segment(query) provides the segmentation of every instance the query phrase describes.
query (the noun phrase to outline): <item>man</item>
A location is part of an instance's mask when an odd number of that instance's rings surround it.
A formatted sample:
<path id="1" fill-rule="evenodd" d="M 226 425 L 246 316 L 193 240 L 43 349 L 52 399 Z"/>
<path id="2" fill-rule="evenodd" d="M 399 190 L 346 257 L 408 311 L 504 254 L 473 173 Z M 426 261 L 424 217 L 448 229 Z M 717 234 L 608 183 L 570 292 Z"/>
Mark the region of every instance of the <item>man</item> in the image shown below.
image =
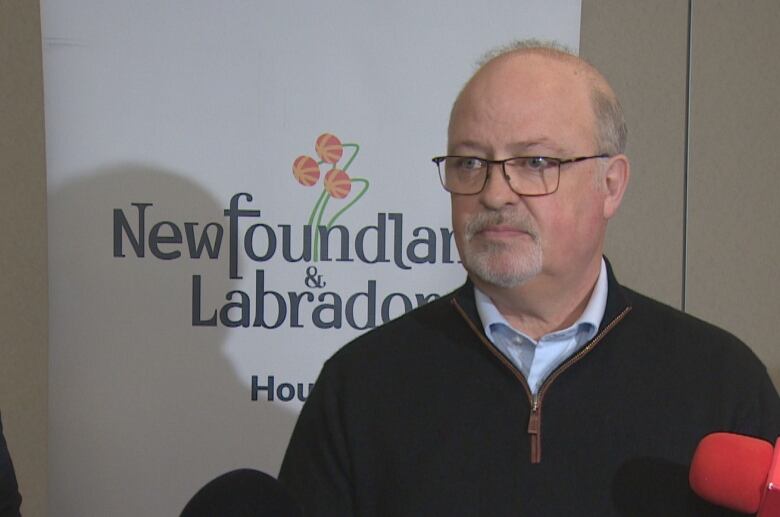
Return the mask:
<path id="1" fill-rule="evenodd" d="M 12 462 L 2 430 L 2 423 L 0 420 L 0 517 L 18 517 L 20 514 L 21 497 L 18 491 L 17 482 Z"/>
<path id="2" fill-rule="evenodd" d="M 617 212 L 629 179 L 629 162 L 624 152 L 626 131 L 618 101 L 603 76 L 590 65 L 560 48 L 526 41 L 501 52 L 481 66 L 460 93 L 451 111 L 447 156 L 436 158 L 444 188 L 451 193 L 453 230 L 469 281 L 460 289 L 353 341 L 328 360 L 298 420 L 279 477 L 300 498 L 310 516 L 394 516 L 721 515 L 696 498 L 687 487 L 687 468 L 698 440 L 712 431 L 728 431 L 774 439 L 780 430 L 780 401 L 762 363 L 732 335 L 620 286 L 602 256 L 607 221 Z"/>

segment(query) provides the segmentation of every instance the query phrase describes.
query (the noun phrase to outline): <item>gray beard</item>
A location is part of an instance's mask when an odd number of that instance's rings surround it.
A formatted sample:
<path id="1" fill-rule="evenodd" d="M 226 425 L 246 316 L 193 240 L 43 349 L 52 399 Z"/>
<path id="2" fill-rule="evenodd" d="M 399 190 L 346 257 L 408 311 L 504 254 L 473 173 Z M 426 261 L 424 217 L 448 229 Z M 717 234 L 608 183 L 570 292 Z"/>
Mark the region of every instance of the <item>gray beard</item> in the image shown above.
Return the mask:
<path id="1" fill-rule="evenodd" d="M 483 249 L 475 251 L 468 250 L 463 259 L 464 267 L 472 274 L 483 281 L 490 284 L 505 288 L 512 288 L 521 285 L 541 273 L 543 259 L 541 247 L 535 244 L 528 252 L 512 257 L 510 263 L 506 264 L 507 258 L 496 258 L 497 254 L 506 252 L 498 249 Z M 489 248 L 498 248 L 496 245 Z M 497 264 L 499 260 L 503 264 Z"/>
<path id="2" fill-rule="evenodd" d="M 511 288 L 521 285 L 542 272 L 543 258 L 541 240 L 534 221 L 530 216 L 505 211 L 501 212 L 495 211 L 476 214 L 467 224 L 465 230 L 464 249 L 461 257 L 466 271 L 485 282 L 502 288 Z M 508 225 L 529 234 L 533 240 L 532 245 L 523 253 L 507 257 L 508 247 L 505 243 L 497 242 L 480 243 L 475 246 L 473 239 L 478 232 L 491 225 Z"/>

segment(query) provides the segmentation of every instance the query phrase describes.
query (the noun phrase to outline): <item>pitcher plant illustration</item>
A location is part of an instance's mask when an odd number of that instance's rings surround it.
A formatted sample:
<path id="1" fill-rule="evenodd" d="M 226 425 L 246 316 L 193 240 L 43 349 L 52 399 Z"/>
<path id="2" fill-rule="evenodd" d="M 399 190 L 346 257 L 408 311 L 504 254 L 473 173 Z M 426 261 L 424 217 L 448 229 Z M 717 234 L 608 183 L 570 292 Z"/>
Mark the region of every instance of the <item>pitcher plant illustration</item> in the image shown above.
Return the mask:
<path id="1" fill-rule="evenodd" d="M 321 173 L 320 167 L 325 163 L 331 167 L 325 174 L 323 184 L 323 190 L 316 202 L 309 216 L 307 225 L 314 231 L 313 253 L 313 261 L 319 261 L 319 227 L 331 228 L 342 214 L 350 208 L 365 194 L 369 187 L 369 182 L 365 178 L 349 177 L 347 171 L 359 153 L 360 147 L 357 143 L 342 143 L 338 137 L 330 133 L 323 133 L 316 139 L 315 148 L 319 161 L 308 155 L 302 155 L 294 160 L 292 169 L 295 179 L 302 185 L 306 187 L 314 186 L 319 180 Z M 330 199 L 345 200 L 352 194 L 351 199 L 323 224 L 324 213 Z M 351 155 L 342 168 L 337 167 L 343 156 L 345 149 L 351 150 Z M 361 189 L 357 194 L 352 191 L 352 184 L 361 184 Z"/>

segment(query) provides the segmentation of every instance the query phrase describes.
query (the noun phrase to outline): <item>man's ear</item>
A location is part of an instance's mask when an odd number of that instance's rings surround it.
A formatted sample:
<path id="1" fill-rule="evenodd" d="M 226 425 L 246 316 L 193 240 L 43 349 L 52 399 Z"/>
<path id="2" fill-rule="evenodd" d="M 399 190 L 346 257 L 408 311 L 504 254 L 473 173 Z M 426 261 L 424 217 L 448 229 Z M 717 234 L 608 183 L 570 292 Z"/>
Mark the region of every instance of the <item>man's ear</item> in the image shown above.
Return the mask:
<path id="1" fill-rule="evenodd" d="M 623 153 L 610 158 L 602 177 L 602 187 L 605 193 L 603 212 L 605 219 L 609 219 L 615 215 L 621 203 L 629 181 L 630 175 L 630 166 L 628 158 Z"/>

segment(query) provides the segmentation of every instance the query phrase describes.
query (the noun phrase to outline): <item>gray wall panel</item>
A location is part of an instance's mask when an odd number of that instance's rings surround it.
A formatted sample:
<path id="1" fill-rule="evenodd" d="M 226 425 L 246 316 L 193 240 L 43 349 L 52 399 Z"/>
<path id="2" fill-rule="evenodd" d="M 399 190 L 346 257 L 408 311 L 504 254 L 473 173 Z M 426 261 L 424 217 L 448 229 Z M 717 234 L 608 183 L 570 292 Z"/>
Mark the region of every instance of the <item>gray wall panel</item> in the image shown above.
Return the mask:
<path id="1" fill-rule="evenodd" d="M 623 0 L 582 0 L 581 54 L 603 72 L 615 89 L 623 105 L 629 129 L 628 155 L 632 165 L 632 177 L 621 211 L 610 224 L 607 251 L 621 282 L 678 308 L 681 304 L 683 260 L 683 221 L 687 55 L 688 2 L 676 0 L 661 0 L 650 2 L 627 2 Z"/>
<path id="2" fill-rule="evenodd" d="M 774 0 L 733 1 L 729 0 L 694 1 L 693 18 L 691 132 L 691 156 L 689 177 L 688 308 L 690 312 L 725 327 L 747 342 L 767 364 L 776 385 L 780 382 L 780 355 L 776 325 L 780 312 L 780 265 L 777 258 L 780 253 L 780 162 L 777 150 L 780 137 L 780 35 L 776 28 L 780 18 L 780 4 Z"/>
<path id="3" fill-rule="evenodd" d="M 736 2 L 729 0 L 694 0 L 692 12 L 690 119 L 687 182 L 685 167 L 685 85 L 687 70 L 687 45 L 688 1 L 625 2 L 620 0 L 582 0 L 581 53 L 607 75 L 623 101 L 629 125 L 629 153 L 634 174 L 624 206 L 611 228 L 607 251 L 623 281 L 648 294 L 726 328 L 746 341 L 765 362 L 776 384 L 780 383 L 780 351 L 770 322 L 780 313 L 780 301 L 776 293 L 780 283 L 780 266 L 775 258 L 780 250 L 780 210 L 777 199 L 780 192 L 775 142 L 780 135 L 780 62 L 777 58 L 780 38 L 775 28 L 780 18 L 780 3 L 770 0 Z M 687 191 L 687 215 L 683 200 Z"/>
<path id="4" fill-rule="evenodd" d="M 26 516 L 46 516 L 47 460 L 47 318 L 47 283 L 45 209 L 46 192 L 40 23 L 38 2 L 3 0 L 0 4 L 0 194 L 0 263 L 0 329 L 0 405 L 5 433 L 14 462 L 23 500 L 22 512 Z"/>

